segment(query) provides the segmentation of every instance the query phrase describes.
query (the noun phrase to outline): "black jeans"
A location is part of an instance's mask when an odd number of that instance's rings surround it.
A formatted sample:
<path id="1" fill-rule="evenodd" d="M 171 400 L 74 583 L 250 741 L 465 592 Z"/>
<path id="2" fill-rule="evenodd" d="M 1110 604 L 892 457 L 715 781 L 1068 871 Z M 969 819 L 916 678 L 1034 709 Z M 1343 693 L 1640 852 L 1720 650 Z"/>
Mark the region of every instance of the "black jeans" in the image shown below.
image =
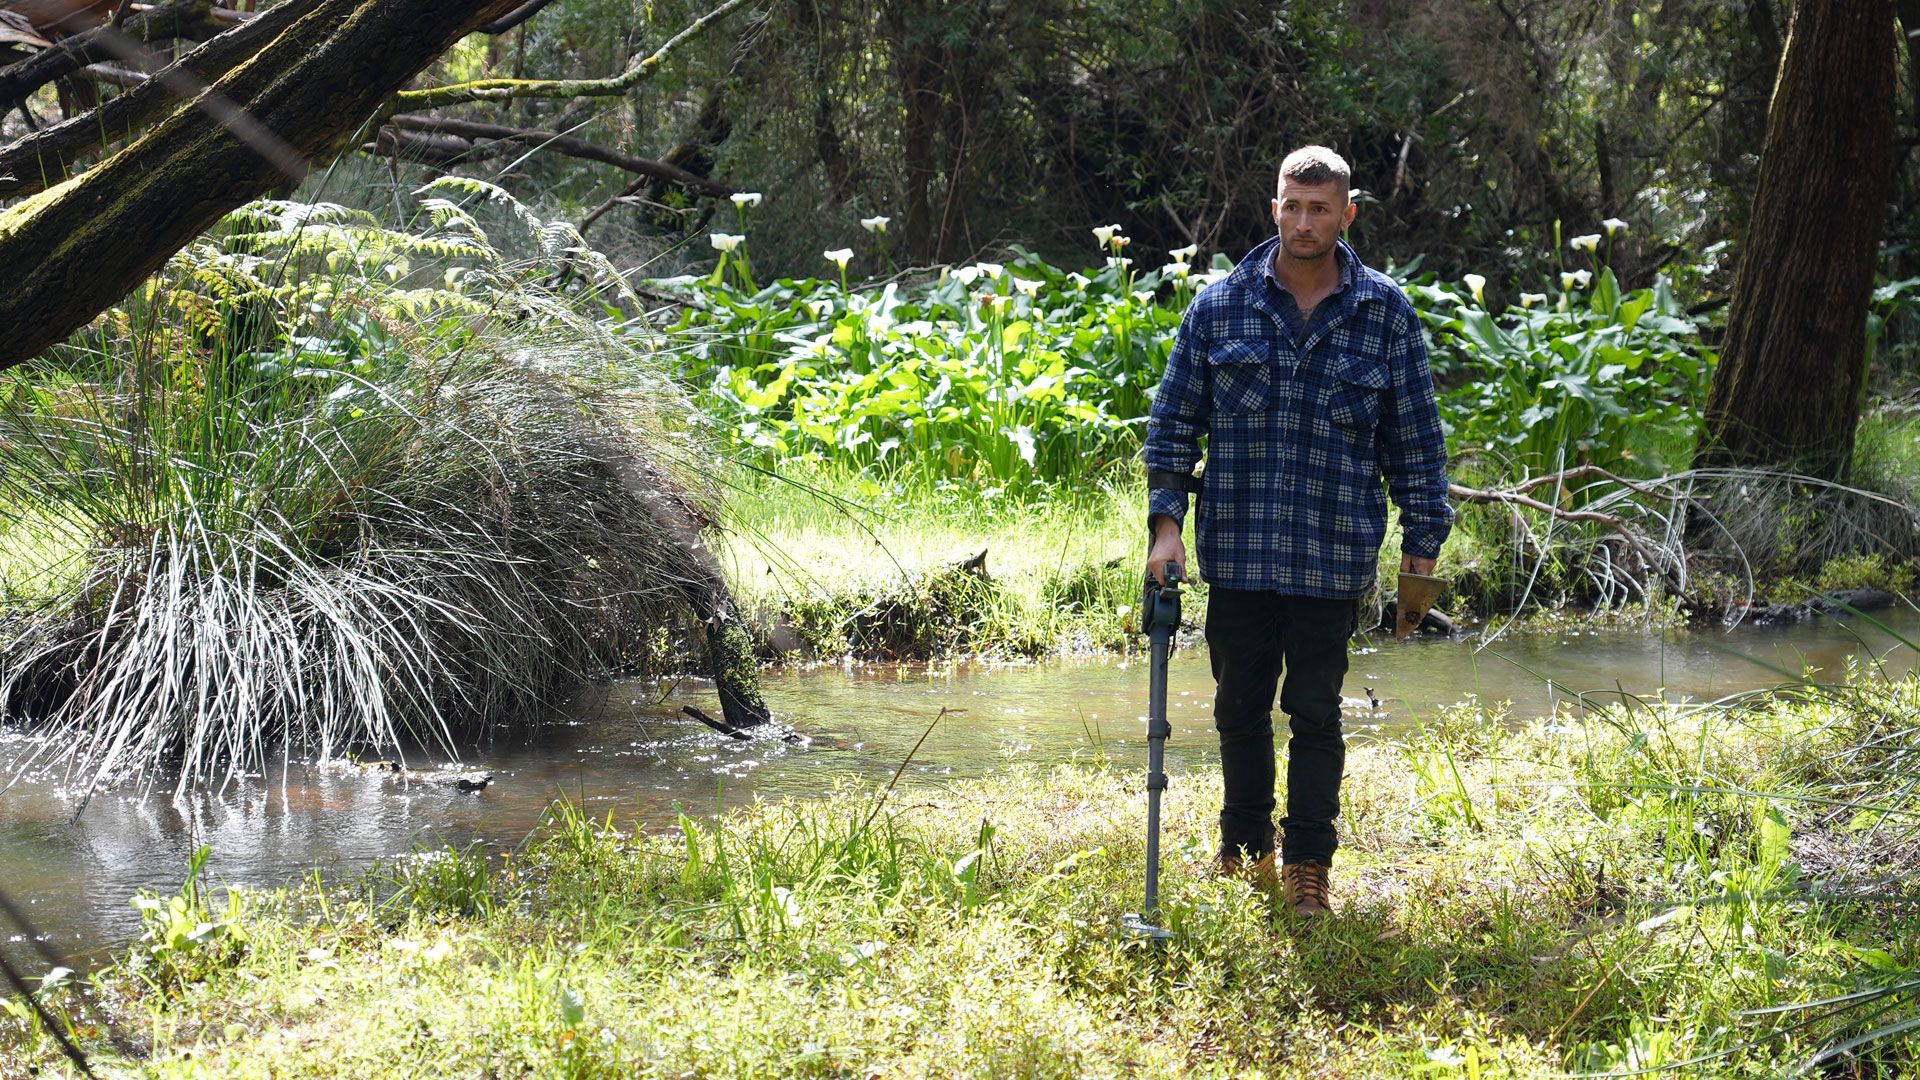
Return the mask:
<path id="1" fill-rule="evenodd" d="M 1357 621 L 1357 600 L 1301 597 L 1212 586 L 1204 629 L 1217 686 L 1214 713 L 1220 740 L 1225 792 L 1220 820 L 1224 853 L 1241 847 L 1253 858 L 1273 851 L 1276 767 L 1272 709 L 1283 668 L 1286 676 L 1279 688 L 1280 704 L 1290 720 L 1286 815 L 1281 822 L 1282 862 L 1317 860 L 1330 863 L 1337 845 L 1335 827 L 1346 752 L 1341 727 L 1341 687 L 1348 668 L 1347 642 Z"/>

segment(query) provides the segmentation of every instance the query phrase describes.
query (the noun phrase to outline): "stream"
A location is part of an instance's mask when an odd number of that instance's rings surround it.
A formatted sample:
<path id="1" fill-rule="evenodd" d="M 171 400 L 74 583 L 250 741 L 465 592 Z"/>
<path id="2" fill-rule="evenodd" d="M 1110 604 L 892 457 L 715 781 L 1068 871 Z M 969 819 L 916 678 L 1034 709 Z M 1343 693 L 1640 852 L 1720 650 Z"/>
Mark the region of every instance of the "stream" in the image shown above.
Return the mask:
<path id="1" fill-rule="evenodd" d="M 0 794 L 0 885 L 56 947 L 71 956 L 94 953 L 138 930 L 130 899 L 138 889 L 175 891 L 195 847 L 210 844 L 212 882 L 268 887 L 294 882 L 314 870 L 335 881 L 421 848 L 477 842 L 508 847 L 521 843 L 556 798 L 573 798 L 594 815 L 652 828 L 672 823 L 676 803 L 697 814 L 754 800 L 818 794 L 843 781 L 886 783 L 924 735 L 901 779 L 902 786 L 981 774 L 1015 761 L 1050 763 L 1106 753 L 1126 769 L 1144 768 L 1145 654 L 1044 663 L 825 667 L 767 674 L 763 690 L 776 713 L 812 738 L 802 745 L 771 738 L 734 742 L 679 714 L 684 703 L 719 712 L 709 688 L 628 680 L 595 686 L 549 722 L 462 752 L 462 767 L 492 771 L 493 783 L 476 793 L 357 770 L 283 762 L 215 797 L 176 802 L 166 795 L 99 792 L 76 819 L 77 802 L 54 779 L 21 781 Z M 1914 654 L 1886 633 L 1853 620 L 1819 619 L 1789 626 L 1658 632 L 1588 628 L 1575 619 L 1565 631 L 1506 635 L 1482 650 L 1477 639 L 1393 641 L 1380 635 L 1354 654 L 1346 686 L 1350 740 L 1387 736 L 1468 695 L 1512 703 L 1515 717 L 1540 716 L 1579 692 L 1614 701 L 1620 693 L 1706 700 L 1786 681 L 1779 668 L 1839 680 L 1849 659 L 1870 650 L 1894 677 L 1913 668 Z M 1204 767 L 1218 760 L 1210 719 L 1212 683 L 1204 647 L 1178 652 L 1170 671 L 1169 771 Z M 35 746 L 31 734 L 0 730 L 0 776 Z M 1920 641 L 1920 613 L 1904 609 L 1876 616 L 1903 637 Z M 425 771 L 448 764 L 445 753 L 408 756 L 407 765 Z"/>

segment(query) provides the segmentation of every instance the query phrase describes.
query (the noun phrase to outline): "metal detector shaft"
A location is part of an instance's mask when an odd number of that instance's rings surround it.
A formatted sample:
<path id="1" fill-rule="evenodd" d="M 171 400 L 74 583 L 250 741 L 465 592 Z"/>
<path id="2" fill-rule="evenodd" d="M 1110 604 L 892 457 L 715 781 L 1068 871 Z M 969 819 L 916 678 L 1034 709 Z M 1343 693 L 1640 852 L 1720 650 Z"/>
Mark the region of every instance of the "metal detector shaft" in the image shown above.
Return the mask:
<path id="1" fill-rule="evenodd" d="M 1167 680 L 1172 641 L 1179 622 L 1180 602 L 1179 583 L 1183 580 L 1177 565 L 1170 562 L 1166 569 L 1166 584 L 1151 591 L 1148 631 L 1150 642 L 1150 685 L 1148 731 L 1148 807 L 1147 864 L 1142 919 L 1151 920 L 1156 913 L 1158 888 L 1161 794 L 1169 786 L 1164 767 L 1164 747 L 1172 732 L 1167 717 Z"/>

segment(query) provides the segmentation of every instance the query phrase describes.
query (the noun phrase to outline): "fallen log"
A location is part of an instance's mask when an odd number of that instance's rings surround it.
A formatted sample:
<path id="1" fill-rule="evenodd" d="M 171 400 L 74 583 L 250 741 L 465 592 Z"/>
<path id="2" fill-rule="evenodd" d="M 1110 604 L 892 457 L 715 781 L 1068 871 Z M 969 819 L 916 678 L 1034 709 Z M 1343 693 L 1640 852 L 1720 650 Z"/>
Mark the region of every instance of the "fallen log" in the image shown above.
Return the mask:
<path id="1" fill-rule="evenodd" d="M 640 175 L 663 178 L 715 197 L 726 197 L 738 190 L 732 186 L 700 176 L 672 164 L 636 156 L 558 132 L 518 128 L 457 118 L 412 114 L 399 114 L 390 118 L 388 123 L 407 132 L 463 138 L 478 143 L 499 142 L 558 153 L 566 156 L 603 163 Z"/>

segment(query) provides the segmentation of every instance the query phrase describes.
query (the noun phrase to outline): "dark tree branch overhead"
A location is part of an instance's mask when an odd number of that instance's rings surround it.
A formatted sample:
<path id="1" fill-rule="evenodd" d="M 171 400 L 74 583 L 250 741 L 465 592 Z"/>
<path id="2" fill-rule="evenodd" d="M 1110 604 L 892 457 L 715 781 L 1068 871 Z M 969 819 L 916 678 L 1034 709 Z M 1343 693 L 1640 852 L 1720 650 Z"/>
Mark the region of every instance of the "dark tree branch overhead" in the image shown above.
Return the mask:
<path id="1" fill-rule="evenodd" d="M 475 32 L 487 35 L 496 35 L 504 33 L 524 23 L 550 4 L 553 0 L 527 0 L 527 2 L 498 19 L 477 28 Z"/>
<path id="2" fill-rule="evenodd" d="M 244 136 L 230 116 L 216 116 L 205 100 L 216 95 L 292 152 L 309 158 L 332 150 L 408 81 L 473 28 L 509 7 L 510 0 L 321 0 L 282 33 L 212 86 L 191 108 L 181 108 L 125 149 L 75 179 L 0 213 L 0 265 L 7 265 L 15 283 L 0 295 L 0 368 L 18 363 L 57 343 L 114 303 L 225 214 L 265 192 L 282 179 L 281 153 Z"/>
<path id="3" fill-rule="evenodd" d="M 227 24 L 213 19 L 209 0 L 169 0 L 132 15 L 122 26 L 106 24 L 59 39 L 49 47 L 0 70 L 0 103 L 11 103 L 25 97 L 37 89 L 101 60 L 121 58 L 121 51 L 108 47 L 113 36 L 120 35 L 140 42 L 178 38 L 198 40 L 214 36 L 227 28 Z"/>
<path id="4" fill-rule="evenodd" d="M 160 121 L 179 107 L 179 95 L 169 88 L 185 83 L 203 85 L 219 78 L 261 49 L 320 1 L 316 0 L 284 0 L 263 13 L 212 38 L 140 85 L 94 110 L 0 147 L 0 198 L 34 194 L 66 179 L 73 165 L 111 140 L 128 138 Z"/>

